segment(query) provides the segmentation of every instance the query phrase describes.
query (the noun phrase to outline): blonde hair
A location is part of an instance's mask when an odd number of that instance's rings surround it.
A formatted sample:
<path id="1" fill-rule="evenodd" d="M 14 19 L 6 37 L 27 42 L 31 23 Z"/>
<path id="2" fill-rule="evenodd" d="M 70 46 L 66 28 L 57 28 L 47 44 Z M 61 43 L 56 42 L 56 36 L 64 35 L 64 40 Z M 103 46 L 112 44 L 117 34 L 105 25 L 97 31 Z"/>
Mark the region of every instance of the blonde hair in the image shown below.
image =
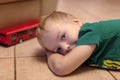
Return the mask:
<path id="1" fill-rule="evenodd" d="M 36 33 L 38 41 L 42 47 L 46 49 L 44 46 L 44 43 L 43 45 L 41 38 L 42 40 L 42 33 L 43 35 L 46 30 L 46 25 L 48 21 L 54 21 L 52 22 L 57 23 L 58 22 L 59 23 L 60 22 L 69 23 L 67 22 L 72 23 L 73 21 L 73 16 L 70 14 L 63 12 L 57 11 L 53 11 L 53 12 L 42 20 L 39 27 L 37 28 Z"/>

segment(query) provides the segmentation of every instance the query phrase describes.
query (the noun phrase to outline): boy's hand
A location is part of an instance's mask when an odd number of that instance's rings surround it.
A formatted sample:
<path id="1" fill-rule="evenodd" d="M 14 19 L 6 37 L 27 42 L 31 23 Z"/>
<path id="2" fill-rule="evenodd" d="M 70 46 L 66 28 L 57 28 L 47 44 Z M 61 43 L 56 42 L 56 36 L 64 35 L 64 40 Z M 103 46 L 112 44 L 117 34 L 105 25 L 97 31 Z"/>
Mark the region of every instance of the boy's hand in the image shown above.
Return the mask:
<path id="1" fill-rule="evenodd" d="M 55 53 L 48 51 L 46 51 L 46 55 L 49 56 L 52 54 L 57 54 L 66 55 L 68 53 L 64 54 L 59 53 Z"/>
<path id="2" fill-rule="evenodd" d="M 46 50 L 46 55 L 49 56 L 52 54 L 51 52 L 47 51 Z"/>
<path id="3" fill-rule="evenodd" d="M 53 54 L 58 54 L 60 53 L 55 53 L 48 51 L 46 51 L 46 53 L 47 57 L 48 57 Z"/>

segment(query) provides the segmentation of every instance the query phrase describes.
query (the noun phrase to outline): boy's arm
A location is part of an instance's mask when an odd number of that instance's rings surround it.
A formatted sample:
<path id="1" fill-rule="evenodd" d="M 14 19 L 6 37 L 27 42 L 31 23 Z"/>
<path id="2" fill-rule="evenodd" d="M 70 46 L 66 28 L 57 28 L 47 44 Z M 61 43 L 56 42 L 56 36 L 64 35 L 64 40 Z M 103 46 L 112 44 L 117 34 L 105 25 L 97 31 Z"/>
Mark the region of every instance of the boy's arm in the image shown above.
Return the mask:
<path id="1" fill-rule="evenodd" d="M 72 72 L 77 68 L 88 59 L 93 52 L 96 47 L 96 45 L 94 44 L 92 45 L 83 45 L 75 47 L 74 49 L 67 54 L 66 55 L 62 55 L 57 53 L 47 53 L 48 61 L 49 68 L 56 74 L 59 75 L 66 75 Z"/>

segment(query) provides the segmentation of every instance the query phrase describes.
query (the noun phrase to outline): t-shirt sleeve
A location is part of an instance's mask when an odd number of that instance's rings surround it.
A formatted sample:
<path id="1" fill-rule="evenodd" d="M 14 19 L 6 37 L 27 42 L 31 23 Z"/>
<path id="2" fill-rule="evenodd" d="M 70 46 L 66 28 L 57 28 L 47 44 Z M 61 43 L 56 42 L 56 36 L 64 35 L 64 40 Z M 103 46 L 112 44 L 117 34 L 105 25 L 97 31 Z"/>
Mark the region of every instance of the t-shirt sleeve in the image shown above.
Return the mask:
<path id="1" fill-rule="evenodd" d="M 89 30 L 91 31 L 81 32 L 78 37 L 77 46 L 82 45 L 93 44 L 97 44 L 95 45 L 99 46 L 100 40 L 100 36 L 94 32 L 95 31 Z"/>

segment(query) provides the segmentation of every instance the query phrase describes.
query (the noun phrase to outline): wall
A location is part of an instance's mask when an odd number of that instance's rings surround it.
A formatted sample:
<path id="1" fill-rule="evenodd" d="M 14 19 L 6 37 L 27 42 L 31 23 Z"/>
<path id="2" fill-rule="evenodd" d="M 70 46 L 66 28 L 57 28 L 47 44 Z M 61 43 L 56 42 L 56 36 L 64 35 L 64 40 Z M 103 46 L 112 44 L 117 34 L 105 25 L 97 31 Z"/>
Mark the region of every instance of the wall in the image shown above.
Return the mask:
<path id="1" fill-rule="evenodd" d="M 56 10 L 57 2 L 57 0 L 40 0 L 41 2 L 41 17 L 44 16 L 48 15 L 50 12 L 51 14 L 51 12 Z"/>
<path id="2" fill-rule="evenodd" d="M 8 3 L 4 3 L 2 4 L 1 2 L 0 7 L 0 29 L 1 29 L 13 26 L 13 25 L 17 25 L 25 22 L 31 21 L 37 19 L 41 18 L 40 17 L 40 0 L 21 0 L 17 1 Z"/>
<path id="3" fill-rule="evenodd" d="M 0 3 L 4 3 L 16 1 L 20 1 L 18 0 L 0 0 Z"/>
<path id="4" fill-rule="evenodd" d="M 0 0 L 0 29 L 6 28 L 9 27 L 23 23 L 37 19 L 41 19 L 40 18 L 47 15 L 53 11 L 57 10 L 56 9 L 57 4 L 57 0 Z"/>

